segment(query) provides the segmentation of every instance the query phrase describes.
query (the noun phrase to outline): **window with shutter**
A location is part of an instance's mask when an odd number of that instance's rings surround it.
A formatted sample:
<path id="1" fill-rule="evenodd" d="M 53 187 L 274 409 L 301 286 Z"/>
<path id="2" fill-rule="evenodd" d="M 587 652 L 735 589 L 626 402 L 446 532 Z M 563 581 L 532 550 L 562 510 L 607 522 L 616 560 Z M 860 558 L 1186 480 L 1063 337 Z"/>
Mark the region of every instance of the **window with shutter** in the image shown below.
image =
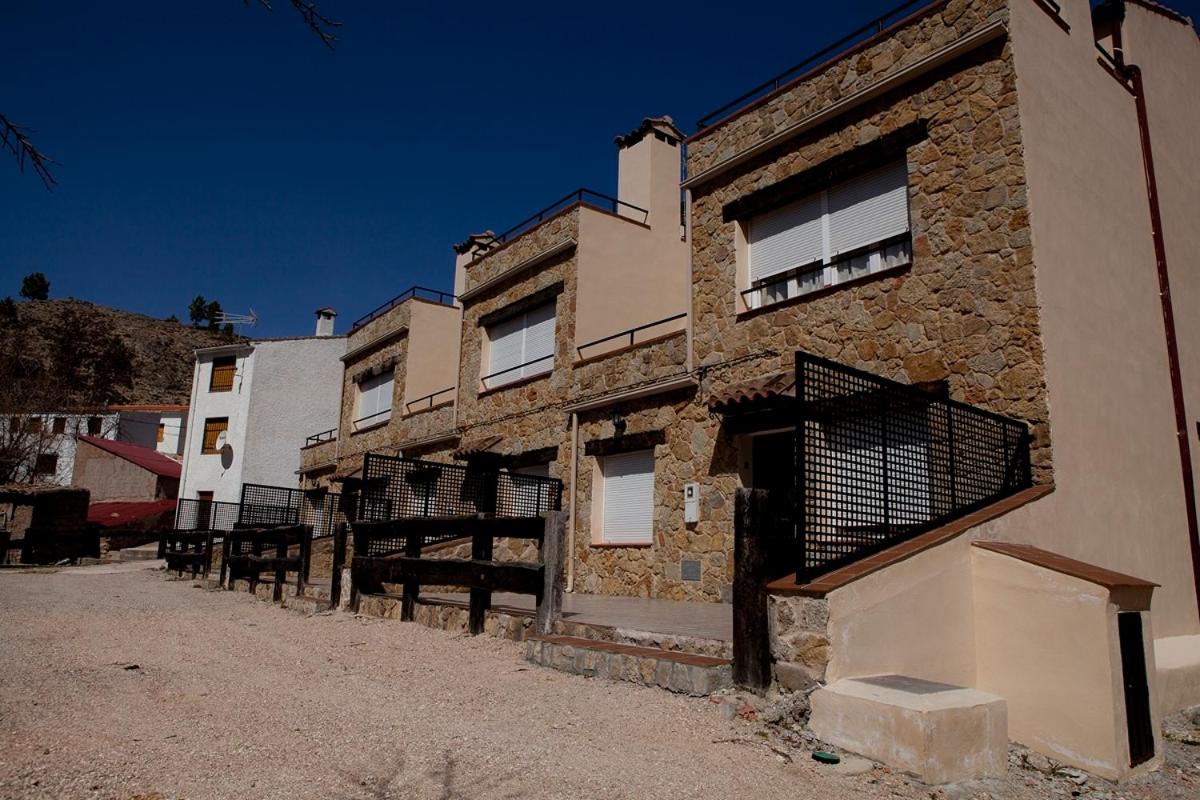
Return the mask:
<path id="1" fill-rule="evenodd" d="M 898 160 L 752 219 L 746 225 L 750 286 L 743 294 L 750 309 L 911 263 L 911 254 L 907 191 L 907 166 L 905 160 Z"/>
<path id="2" fill-rule="evenodd" d="M 653 539 L 654 495 L 654 451 L 650 449 L 606 456 L 601 461 L 602 483 L 602 542 L 618 544 L 651 544 Z"/>
<path id="3" fill-rule="evenodd" d="M 494 324 L 486 329 L 489 348 L 488 373 L 483 380 L 485 390 L 509 383 L 549 372 L 553 366 L 555 338 L 555 303 L 548 303 L 505 321 Z"/>
<path id="4" fill-rule="evenodd" d="M 232 390 L 236 371 L 236 356 L 221 356 L 213 359 L 211 368 L 209 392 L 224 392 Z"/>
<path id="5" fill-rule="evenodd" d="M 228 429 L 228 418 L 209 418 L 205 420 L 203 433 L 201 454 L 219 454 L 219 449 L 218 442 L 222 433 L 226 433 Z"/>
<path id="6" fill-rule="evenodd" d="M 394 370 L 383 374 L 365 379 L 358 384 L 358 413 L 354 423 L 356 430 L 385 422 L 390 419 L 394 389 Z"/>

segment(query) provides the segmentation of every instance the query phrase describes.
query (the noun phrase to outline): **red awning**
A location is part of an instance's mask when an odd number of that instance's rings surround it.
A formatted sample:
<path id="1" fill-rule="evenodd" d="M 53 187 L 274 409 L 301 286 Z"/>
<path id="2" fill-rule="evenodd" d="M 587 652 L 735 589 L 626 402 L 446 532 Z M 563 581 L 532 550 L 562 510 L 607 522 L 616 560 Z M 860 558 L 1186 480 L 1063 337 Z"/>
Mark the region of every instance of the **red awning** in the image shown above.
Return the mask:
<path id="1" fill-rule="evenodd" d="M 154 501 L 104 501 L 91 504 L 88 509 L 87 521 L 108 528 L 142 527 L 151 528 L 156 520 L 150 518 L 173 514 L 176 506 L 176 500 L 166 499 Z M 143 525 L 142 522 L 149 522 L 151 525 Z"/>

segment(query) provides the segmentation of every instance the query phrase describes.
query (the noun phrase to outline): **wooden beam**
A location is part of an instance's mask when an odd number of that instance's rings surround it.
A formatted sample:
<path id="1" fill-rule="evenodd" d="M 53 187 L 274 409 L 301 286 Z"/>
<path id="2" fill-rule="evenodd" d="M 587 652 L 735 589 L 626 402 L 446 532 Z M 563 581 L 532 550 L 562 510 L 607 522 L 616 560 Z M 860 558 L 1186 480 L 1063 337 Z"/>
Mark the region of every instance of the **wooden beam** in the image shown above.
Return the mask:
<path id="1" fill-rule="evenodd" d="M 480 533 L 496 538 L 540 539 L 543 532 L 543 519 L 539 517 L 497 517 L 485 514 L 415 517 L 376 522 L 360 522 L 352 524 L 357 551 L 361 552 L 371 540 L 392 539 L 410 536 L 440 536 L 455 534 L 465 537 Z"/>
<path id="2" fill-rule="evenodd" d="M 733 675 L 735 683 L 761 693 L 770 686 L 772 666 L 769 643 L 768 600 L 766 588 L 766 538 L 771 521 L 767 502 L 768 494 L 763 490 L 737 489 L 735 501 L 735 523 L 733 603 Z"/>
<path id="3" fill-rule="evenodd" d="M 447 585 L 484 588 L 494 591 L 534 594 L 540 594 L 543 574 L 542 565 L 526 562 L 505 562 L 456 559 L 426 559 L 404 556 L 394 556 L 386 558 L 374 558 L 354 557 L 353 564 L 354 571 L 378 583 L 407 583 Z"/>
<path id="4" fill-rule="evenodd" d="M 537 596 L 536 628 L 538 633 L 543 635 L 552 633 L 554 624 L 562 616 L 564 563 L 566 552 L 566 527 L 567 513 L 560 511 L 551 511 L 546 516 L 541 550 L 542 572 L 542 583 Z"/>

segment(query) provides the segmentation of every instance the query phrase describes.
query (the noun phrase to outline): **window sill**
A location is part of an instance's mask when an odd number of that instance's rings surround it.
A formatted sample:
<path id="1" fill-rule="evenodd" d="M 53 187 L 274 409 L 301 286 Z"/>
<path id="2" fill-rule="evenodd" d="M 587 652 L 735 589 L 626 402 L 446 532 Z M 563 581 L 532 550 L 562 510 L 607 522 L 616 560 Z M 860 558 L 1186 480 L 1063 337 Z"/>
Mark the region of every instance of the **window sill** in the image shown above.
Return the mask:
<path id="1" fill-rule="evenodd" d="M 478 393 L 478 397 L 480 398 L 510 389 L 521 387 L 547 378 L 552 374 L 552 370 L 532 376 L 490 388 L 481 388 Z"/>
<path id="2" fill-rule="evenodd" d="M 769 313 L 773 311 L 831 295 L 845 289 L 882 279 L 896 277 L 912 269 L 912 261 L 905 264 L 882 270 L 808 292 L 760 306 L 756 308 L 748 308 L 738 311 L 735 316 L 738 320 L 749 319 L 763 313 Z"/>
<path id="3" fill-rule="evenodd" d="M 643 549 L 654 547 L 652 540 L 647 542 L 590 542 L 589 547 L 598 549 L 637 548 Z"/>

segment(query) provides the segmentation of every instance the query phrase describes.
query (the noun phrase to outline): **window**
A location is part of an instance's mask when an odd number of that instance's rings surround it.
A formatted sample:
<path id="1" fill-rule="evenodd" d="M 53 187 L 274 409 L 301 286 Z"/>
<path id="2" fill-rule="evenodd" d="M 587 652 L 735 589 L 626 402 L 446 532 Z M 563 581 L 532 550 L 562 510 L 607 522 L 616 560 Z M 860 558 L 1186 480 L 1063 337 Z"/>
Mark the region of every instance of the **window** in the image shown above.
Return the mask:
<path id="1" fill-rule="evenodd" d="M 749 308 L 758 307 L 911 263 L 911 243 L 907 196 L 907 165 L 902 159 L 751 219 L 747 226 L 750 289 L 743 293 Z"/>
<path id="2" fill-rule="evenodd" d="M 157 426 L 156 441 L 159 443 L 163 443 L 165 439 L 165 423 L 160 422 Z"/>
<path id="3" fill-rule="evenodd" d="M 25 429 L 29 432 L 42 432 L 43 424 L 41 417 L 28 417 L 26 420 Z"/>
<path id="4" fill-rule="evenodd" d="M 15 434 L 19 432 L 21 428 L 21 422 L 20 417 L 14 416 L 9 418 L 9 433 Z"/>
<path id="5" fill-rule="evenodd" d="M 52 429 L 54 434 L 61 434 L 65 433 L 66 427 L 66 419 L 63 417 L 56 417 L 53 421 L 53 427 Z"/>
<path id="6" fill-rule="evenodd" d="M 220 449 L 218 441 L 222 434 L 226 433 L 228 429 L 228 418 L 209 418 L 205 420 L 201 454 L 218 454 Z"/>
<path id="7" fill-rule="evenodd" d="M 96 436 L 101 435 L 102 427 L 102 421 L 100 417 L 90 417 L 87 421 L 87 434 L 89 435 Z"/>
<path id="8" fill-rule="evenodd" d="M 36 455 L 34 471 L 36 475 L 54 475 L 57 471 L 58 456 L 55 454 L 44 453 Z"/>
<path id="9" fill-rule="evenodd" d="M 211 370 L 209 392 L 226 392 L 232 390 L 236 371 L 236 356 L 221 356 L 213 359 Z"/>
<path id="10" fill-rule="evenodd" d="M 602 487 L 602 539 L 605 543 L 628 544 L 652 544 L 654 501 L 654 451 L 650 449 L 606 456 L 601 459 Z"/>
<path id="11" fill-rule="evenodd" d="M 491 388 L 549 372 L 553 366 L 555 330 L 555 304 L 552 302 L 488 327 L 489 355 L 488 375 L 483 379 L 485 389 Z"/>
<path id="12" fill-rule="evenodd" d="M 356 429 L 363 428 L 386 422 L 390 419 L 394 389 L 394 369 L 383 374 L 362 380 L 358 385 L 358 412 L 354 424 Z"/>

